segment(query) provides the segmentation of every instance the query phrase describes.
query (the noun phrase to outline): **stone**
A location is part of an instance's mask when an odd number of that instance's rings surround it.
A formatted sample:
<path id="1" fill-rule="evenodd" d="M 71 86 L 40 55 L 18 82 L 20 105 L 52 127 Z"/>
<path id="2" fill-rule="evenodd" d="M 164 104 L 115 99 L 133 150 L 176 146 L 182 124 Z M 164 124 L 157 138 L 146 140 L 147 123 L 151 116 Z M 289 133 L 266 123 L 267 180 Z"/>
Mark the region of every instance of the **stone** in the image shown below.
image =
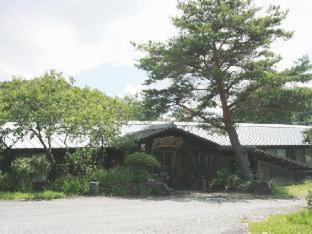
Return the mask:
<path id="1" fill-rule="evenodd" d="M 255 194 L 264 195 L 272 195 L 272 188 L 271 184 L 265 181 L 253 181 L 249 186 L 248 191 Z"/>
<path id="2" fill-rule="evenodd" d="M 93 195 L 97 195 L 99 192 L 99 182 L 90 182 L 89 185 L 89 193 Z"/>

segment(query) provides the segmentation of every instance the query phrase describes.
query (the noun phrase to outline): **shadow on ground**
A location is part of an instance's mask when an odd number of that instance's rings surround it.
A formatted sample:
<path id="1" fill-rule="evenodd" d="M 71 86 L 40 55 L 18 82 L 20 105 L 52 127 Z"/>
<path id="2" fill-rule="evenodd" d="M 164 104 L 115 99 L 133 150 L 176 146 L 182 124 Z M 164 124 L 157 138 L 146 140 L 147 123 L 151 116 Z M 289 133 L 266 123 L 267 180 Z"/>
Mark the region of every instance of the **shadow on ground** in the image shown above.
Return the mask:
<path id="1" fill-rule="evenodd" d="M 171 195 L 167 196 L 139 197 L 121 197 L 118 199 L 143 200 L 151 201 L 149 200 L 158 201 L 168 201 L 187 202 L 191 202 L 195 201 L 199 202 L 219 204 L 223 203 L 232 202 L 230 203 L 237 202 L 244 202 L 248 203 L 249 201 L 256 200 L 268 200 L 287 199 L 285 198 L 278 198 L 267 195 L 256 195 L 245 193 L 213 193 L 190 191 L 176 191 Z M 292 198 L 293 201 L 297 199 Z"/>

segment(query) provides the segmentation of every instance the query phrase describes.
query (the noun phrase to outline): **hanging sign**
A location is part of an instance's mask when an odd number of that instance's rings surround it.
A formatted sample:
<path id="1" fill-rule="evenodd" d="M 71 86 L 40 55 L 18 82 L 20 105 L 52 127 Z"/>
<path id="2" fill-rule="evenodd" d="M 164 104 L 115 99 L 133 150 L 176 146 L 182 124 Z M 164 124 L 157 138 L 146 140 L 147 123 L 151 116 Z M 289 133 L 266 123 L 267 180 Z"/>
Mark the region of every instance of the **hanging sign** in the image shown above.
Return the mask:
<path id="1" fill-rule="evenodd" d="M 169 137 L 155 138 L 153 141 L 152 146 L 152 150 L 160 148 L 173 148 L 177 149 L 181 148 L 184 142 L 183 138 L 181 137 L 167 136 Z"/>

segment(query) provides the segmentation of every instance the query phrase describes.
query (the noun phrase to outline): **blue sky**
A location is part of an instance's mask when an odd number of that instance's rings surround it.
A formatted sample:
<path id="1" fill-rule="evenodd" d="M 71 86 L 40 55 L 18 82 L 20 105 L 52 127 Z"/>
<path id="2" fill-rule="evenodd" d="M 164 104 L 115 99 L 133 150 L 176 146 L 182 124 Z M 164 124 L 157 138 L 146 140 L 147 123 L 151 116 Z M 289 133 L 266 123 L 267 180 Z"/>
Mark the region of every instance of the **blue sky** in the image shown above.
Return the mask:
<path id="1" fill-rule="evenodd" d="M 141 71 L 134 67 L 119 65 L 115 65 L 103 64 L 99 66 L 85 72 L 81 72 L 75 76 L 76 81 L 79 86 L 87 86 L 99 89 L 105 91 L 106 94 L 113 96 L 122 96 L 127 93 L 132 94 L 139 90 L 146 77 L 145 72 Z"/>
<path id="2" fill-rule="evenodd" d="M 142 55 L 131 46 L 130 41 L 143 42 L 149 40 L 164 40 L 175 33 L 169 18 L 177 13 L 175 6 L 177 0 L 74 0 L 14 0 L 10 1 L 0 0 L 0 80 L 9 80 L 14 75 L 19 75 L 30 78 L 41 74 L 49 69 L 55 69 L 75 78 L 79 86 L 87 86 L 100 89 L 110 95 L 122 96 L 126 94 L 132 94 L 142 89 L 142 84 L 146 76 L 144 72 L 137 70 L 134 66 L 135 62 Z M 279 4 L 285 9 L 289 9 L 289 15 L 284 25 L 287 29 L 295 30 L 295 36 L 287 42 L 276 42 L 272 48 L 284 58 L 281 67 L 289 66 L 294 60 L 306 54 L 312 57 L 312 28 L 310 24 L 312 20 L 312 0 L 254 0 L 260 6 L 266 6 L 271 3 Z"/>

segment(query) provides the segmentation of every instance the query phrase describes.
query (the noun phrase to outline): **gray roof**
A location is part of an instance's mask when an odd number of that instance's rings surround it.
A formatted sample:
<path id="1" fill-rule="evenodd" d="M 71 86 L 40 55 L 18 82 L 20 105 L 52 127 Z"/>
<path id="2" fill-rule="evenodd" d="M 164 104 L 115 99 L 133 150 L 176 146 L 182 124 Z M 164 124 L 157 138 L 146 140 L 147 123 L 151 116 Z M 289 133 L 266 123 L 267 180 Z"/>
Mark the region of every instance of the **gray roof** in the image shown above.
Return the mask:
<path id="1" fill-rule="evenodd" d="M 241 123 L 236 125 L 236 127 L 240 142 L 244 146 L 294 146 L 307 145 L 304 141 L 304 131 L 312 128 L 311 126 L 292 125 L 272 124 L 257 124 Z M 144 137 L 163 131 L 170 128 L 176 128 L 198 136 L 222 146 L 230 146 L 230 142 L 228 136 L 225 134 L 211 130 L 204 130 L 199 123 L 175 122 L 170 123 L 168 122 L 132 122 L 125 126 L 124 125 L 122 132 L 124 133 L 140 133 L 139 136 Z"/>
<path id="2" fill-rule="evenodd" d="M 4 142 L 7 146 L 12 148 L 13 149 L 43 149 L 43 146 L 39 140 L 36 136 L 34 136 L 30 133 L 25 134 L 22 138 L 20 138 L 12 133 L 10 133 L 5 137 Z M 87 146 L 89 142 L 87 138 L 77 138 L 73 139 L 69 138 L 66 138 L 65 134 L 59 134 L 57 135 L 52 137 L 52 141 L 51 144 L 52 148 L 56 149 L 61 148 L 66 148 L 66 144 L 68 148 L 76 148 L 83 147 Z M 15 123 L 11 122 L 9 122 L 2 126 L 2 129 L 10 129 L 14 131 L 16 128 Z"/>
<path id="3" fill-rule="evenodd" d="M 308 126 L 290 125 L 266 124 L 248 124 L 245 123 L 241 124 L 237 124 L 237 130 L 241 144 L 244 146 L 294 146 L 307 145 L 303 140 L 303 132 L 308 129 L 312 128 Z M 227 135 L 203 129 L 199 123 L 175 122 L 142 122 L 134 121 L 122 126 L 120 131 L 122 135 L 131 134 L 135 134 L 137 137 L 142 138 L 164 131 L 167 129 L 174 128 L 190 133 L 207 140 L 215 143 L 221 146 L 230 146 L 230 142 Z M 22 139 L 18 139 L 12 133 L 5 139 L 5 143 L 15 149 L 42 149 L 43 147 L 37 138 L 32 136 L 29 134 L 25 135 Z M 68 148 L 85 147 L 89 142 L 86 136 L 85 138 L 67 139 L 67 144 Z M 65 135 L 62 134 L 52 137 L 52 148 L 64 148 L 67 146 L 64 143 Z M 14 123 L 7 123 L 4 127 L 14 129 Z"/>

